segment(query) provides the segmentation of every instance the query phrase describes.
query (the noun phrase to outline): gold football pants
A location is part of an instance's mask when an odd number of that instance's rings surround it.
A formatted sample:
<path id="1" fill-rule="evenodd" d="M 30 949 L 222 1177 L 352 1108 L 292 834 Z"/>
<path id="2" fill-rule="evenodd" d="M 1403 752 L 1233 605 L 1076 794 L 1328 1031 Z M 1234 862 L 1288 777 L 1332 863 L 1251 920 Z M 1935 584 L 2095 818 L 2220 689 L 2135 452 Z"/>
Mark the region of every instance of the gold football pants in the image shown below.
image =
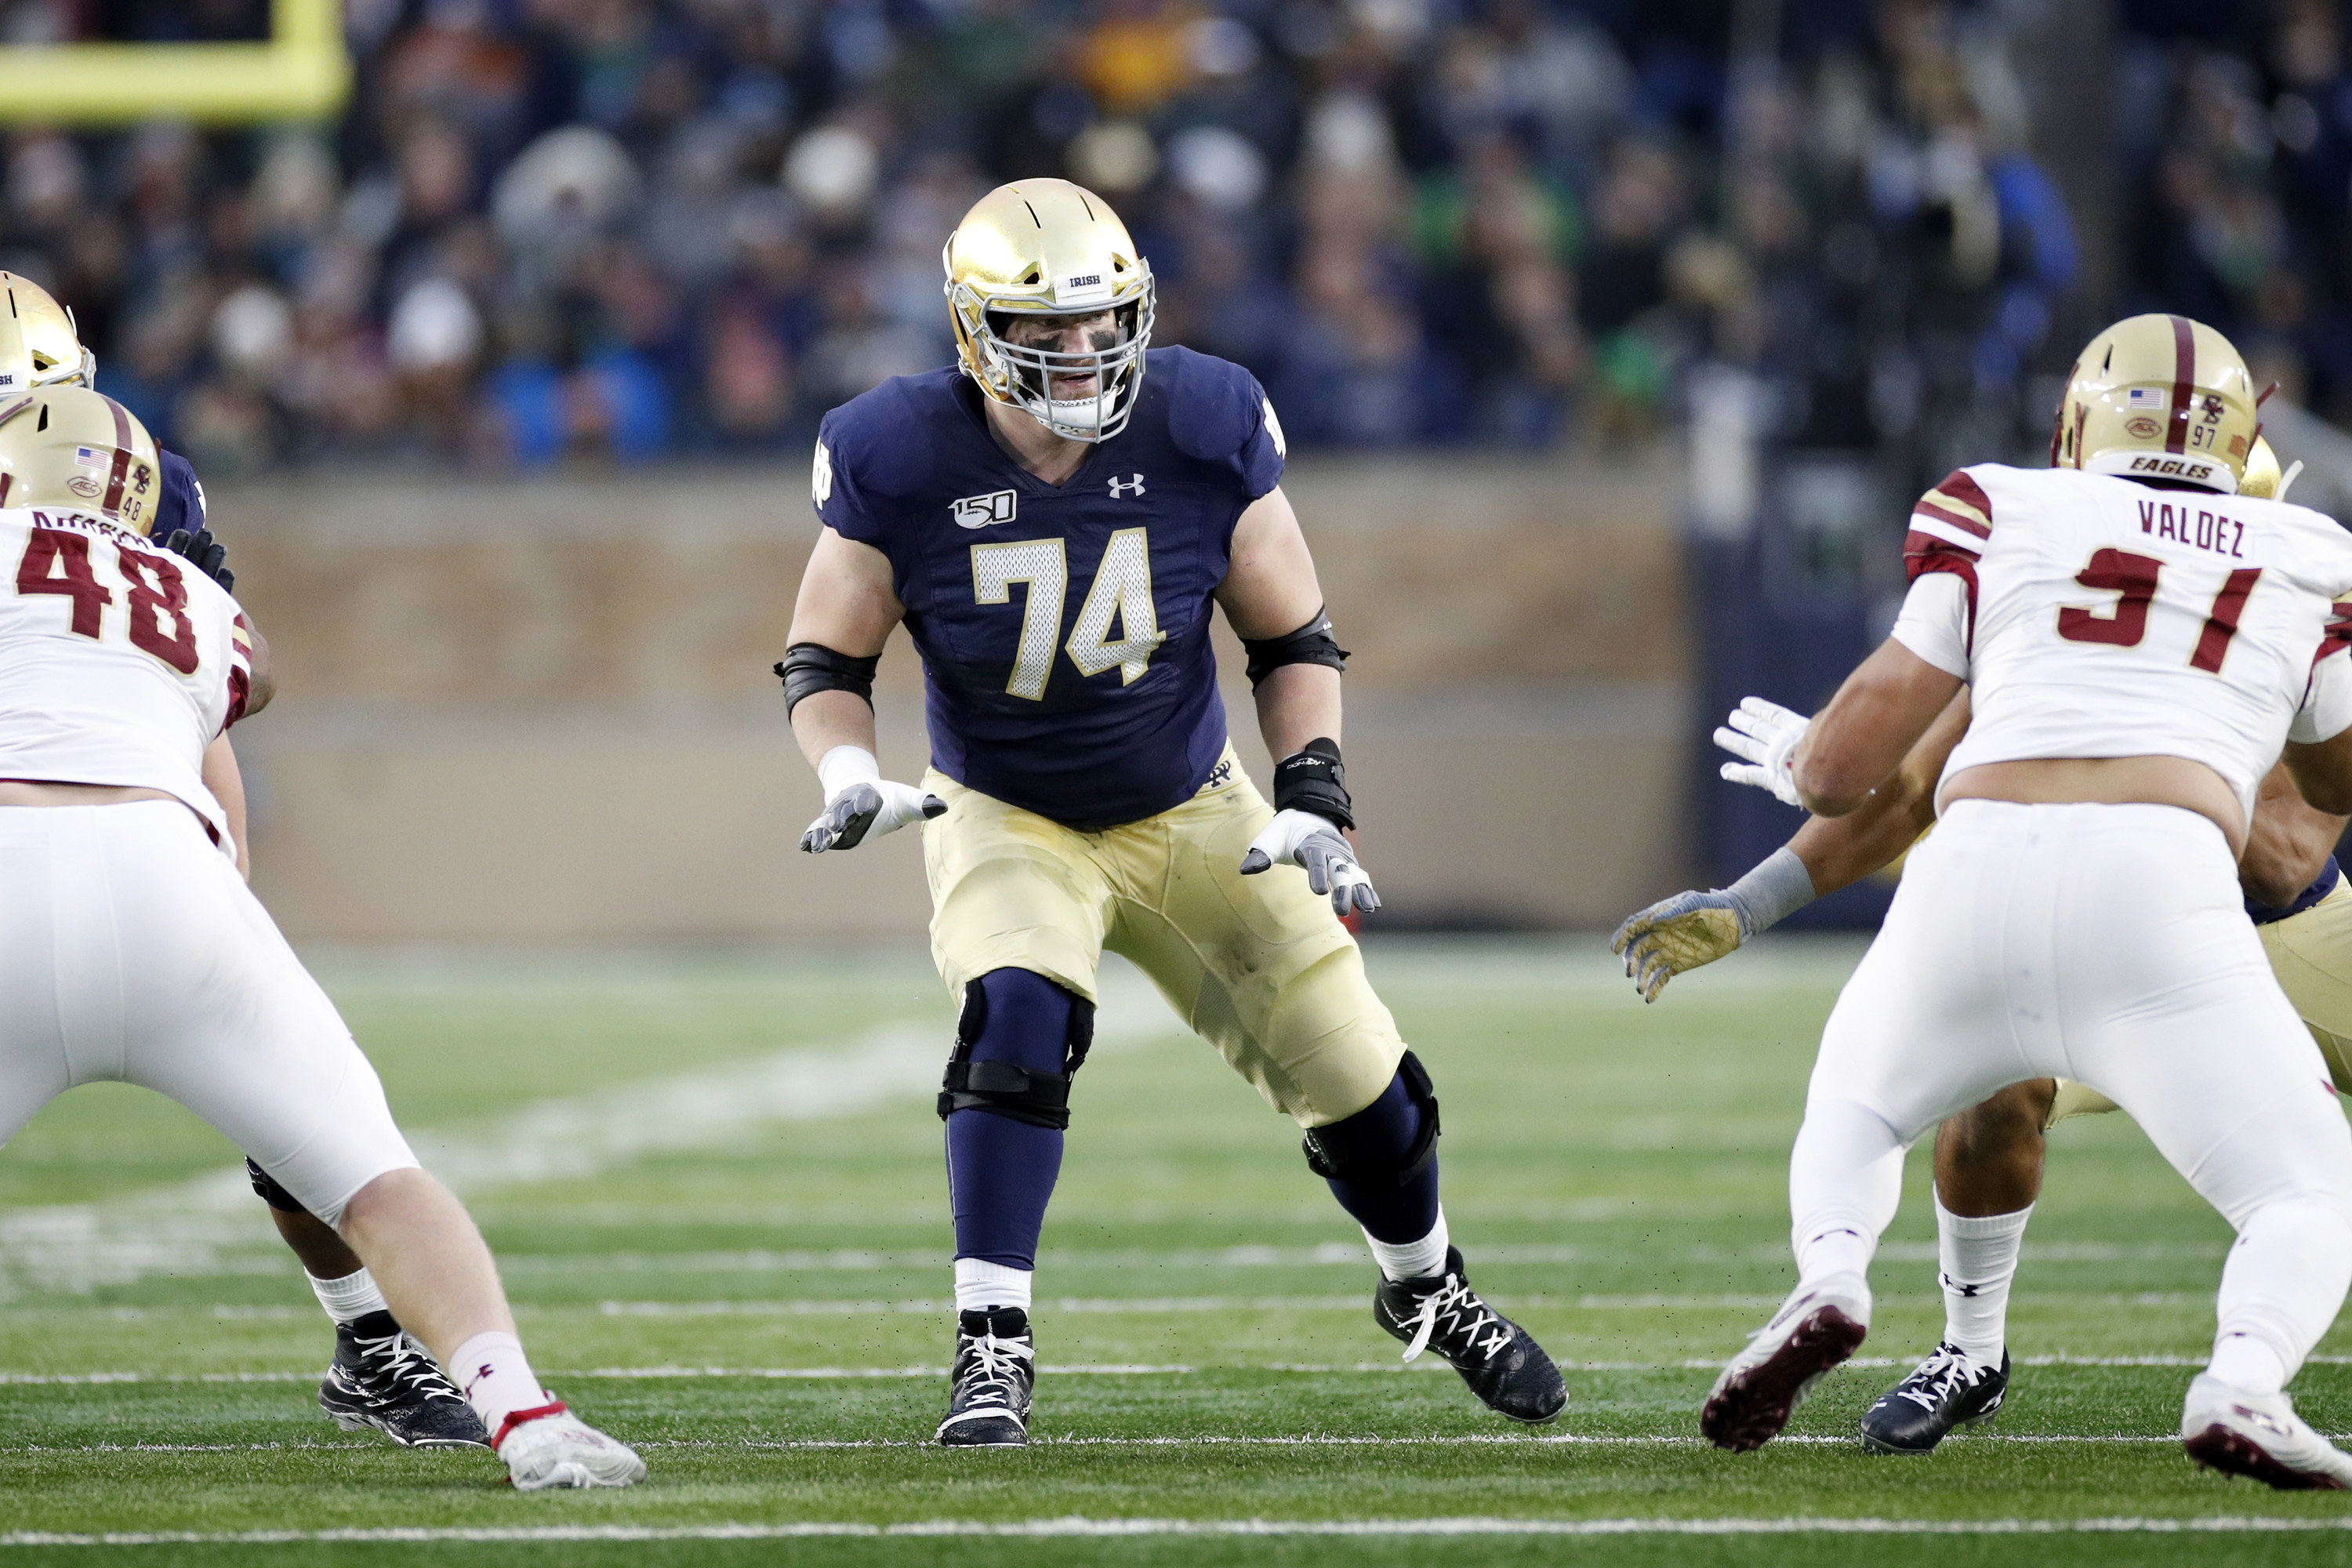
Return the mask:
<path id="1" fill-rule="evenodd" d="M 1271 1104 L 1307 1129 L 1339 1121 L 1369 1106 L 1392 1080 L 1404 1049 L 1391 1016 L 1369 985 L 1359 948 L 1325 898 L 1309 891 L 1303 869 L 1286 864 L 1247 878 L 1237 869 L 1250 842 L 1273 816 L 1228 749 L 1210 781 L 1191 800 L 1152 817 L 1097 833 L 1080 832 L 927 772 L 922 784 L 950 808 L 921 829 L 933 905 L 932 951 L 940 975 L 959 1001 L 966 984 L 1000 967 L 1029 970 L 1093 1001 L 1098 964 L 1105 948 L 1137 963 L 1183 1019 Z"/>
<path id="2" fill-rule="evenodd" d="M 2338 1092 L 2352 1094 L 2352 887 L 2340 873 L 2336 888 L 2318 902 L 2298 914 L 2255 928 L 2281 987 L 2318 1045 Z M 2073 1115 L 2105 1113 L 2117 1109 L 2113 1101 L 2081 1084 L 2061 1079 L 2047 1125 L 2051 1127 Z"/>

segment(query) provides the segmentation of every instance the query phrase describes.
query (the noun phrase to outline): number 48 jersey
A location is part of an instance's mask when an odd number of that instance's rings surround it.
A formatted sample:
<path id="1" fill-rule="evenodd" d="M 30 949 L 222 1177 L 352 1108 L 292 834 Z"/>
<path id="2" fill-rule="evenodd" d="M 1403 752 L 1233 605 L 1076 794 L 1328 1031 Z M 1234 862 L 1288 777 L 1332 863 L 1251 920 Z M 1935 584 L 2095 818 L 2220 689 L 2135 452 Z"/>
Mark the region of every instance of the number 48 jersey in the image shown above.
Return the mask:
<path id="1" fill-rule="evenodd" d="M 0 510 L 0 778 L 148 787 L 169 793 L 196 810 L 226 847 L 226 826 L 220 805 L 201 781 L 202 756 L 211 742 L 241 715 L 250 680 L 250 644 L 238 606 L 216 584 L 143 537 L 94 516 L 62 510 Z"/>
<path id="2" fill-rule="evenodd" d="M 2208 764 L 2232 786 L 2251 818 L 2256 789 L 2287 741 L 2325 741 L 2352 724 L 2352 665 L 2331 629 L 2334 600 L 2352 592 L 2352 536 L 2319 512 L 2272 500 L 2151 486 L 2074 469 L 2030 470 L 1987 464 L 1958 470 L 1924 496 L 1911 517 L 1906 553 L 1912 586 L 1893 635 L 1925 660 L 1969 681 L 1973 717 L 1944 774 L 1985 763 L 2022 759 L 2177 755 Z"/>

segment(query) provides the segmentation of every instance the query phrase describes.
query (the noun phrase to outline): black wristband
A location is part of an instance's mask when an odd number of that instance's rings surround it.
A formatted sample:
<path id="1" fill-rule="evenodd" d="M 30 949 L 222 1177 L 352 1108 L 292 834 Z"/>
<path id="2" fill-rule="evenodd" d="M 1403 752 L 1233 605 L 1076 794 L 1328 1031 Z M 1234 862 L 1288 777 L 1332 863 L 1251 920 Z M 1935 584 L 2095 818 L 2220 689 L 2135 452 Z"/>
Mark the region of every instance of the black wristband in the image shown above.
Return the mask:
<path id="1" fill-rule="evenodd" d="M 790 646 L 785 660 L 775 665 L 774 671 L 783 681 L 788 718 L 800 701 L 818 691 L 831 689 L 847 690 L 872 706 L 871 690 L 879 656 L 859 658 L 845 655 L 818 643 L 805 642 Z"/>
<path id="2" fill-rule="evenodd" d="M 1276 811 L 1299 809 L 1325 816 L 1344 827 L 1355 827 L 1351 800 L 1344 783 L 1344 767 L 1338 744 L 1327 737 L 1309 741 L 1301 751 L 1279 762 L 1275 767 L 1273 802 Z"/>

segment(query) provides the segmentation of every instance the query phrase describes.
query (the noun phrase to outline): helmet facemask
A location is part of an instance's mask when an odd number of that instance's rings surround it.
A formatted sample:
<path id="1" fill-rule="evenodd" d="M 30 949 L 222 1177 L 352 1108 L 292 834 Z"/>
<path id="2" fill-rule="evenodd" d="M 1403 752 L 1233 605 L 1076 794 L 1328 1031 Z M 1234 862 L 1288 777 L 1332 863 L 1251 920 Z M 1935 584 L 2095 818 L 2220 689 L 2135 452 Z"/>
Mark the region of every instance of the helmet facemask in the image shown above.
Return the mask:
<path id="1" fill-rule="evenodd" d="M 1080 442 L 1097 443 L 1118 436 L 1130 417 L 1155 319 L 1154 289 L 1147 274 L 1139 295 L 1109 308 L 1119 339 L 1108 348 L 1070 352 L 1015 344 L 1004 335 L 1022 316 L 1048 316 L 1048 312 L 990 310 L 970 288 L 951 287 L 950 297 L 987 375 L 976 377 L 991 397 L 1028 413 L 1059 437 Z M 1052 392 L 1056 378 L 1093 376 L 1094 389 L 1073 397 L 1055 397 Z M 1103 312 L 1052 311 L 1048 320 Z"/>

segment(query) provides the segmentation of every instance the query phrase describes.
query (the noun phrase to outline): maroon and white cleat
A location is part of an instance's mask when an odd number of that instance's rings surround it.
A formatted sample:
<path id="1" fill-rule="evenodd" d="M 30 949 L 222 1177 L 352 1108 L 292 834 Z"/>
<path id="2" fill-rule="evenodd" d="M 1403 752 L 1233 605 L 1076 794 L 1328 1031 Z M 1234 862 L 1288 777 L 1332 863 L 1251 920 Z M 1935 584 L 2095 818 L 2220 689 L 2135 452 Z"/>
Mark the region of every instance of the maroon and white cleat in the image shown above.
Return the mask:
<path id="1" fill-rule="evenodd" d="M 1820 1378 L 1852 1355 L 1866 1337 L 1872 1295 L 1860 1274 L 1843 1274 L 1793 1292 L 1769 1321 L 1726 1367 L 1700 1411 L 1700 1432 L 1715 1446 L 1735 1452 L 1752 1451 L 1778 1435 Z"/>
<path id="2" fill-rule="evenodd" d="M 2328 1442 L 2297 1415 L 2286 1394 L 2257 1394 L 2236 1389 L 2208 1373 L 2200 1373 L 2191 1384 L 2184 1410 L 2182 1436 L 2187 1455 L 2200 1465 L 2231 1475 L 2246 1475 L 2279 1489 L 2352 1489 L 2352 1457 Z"/>

